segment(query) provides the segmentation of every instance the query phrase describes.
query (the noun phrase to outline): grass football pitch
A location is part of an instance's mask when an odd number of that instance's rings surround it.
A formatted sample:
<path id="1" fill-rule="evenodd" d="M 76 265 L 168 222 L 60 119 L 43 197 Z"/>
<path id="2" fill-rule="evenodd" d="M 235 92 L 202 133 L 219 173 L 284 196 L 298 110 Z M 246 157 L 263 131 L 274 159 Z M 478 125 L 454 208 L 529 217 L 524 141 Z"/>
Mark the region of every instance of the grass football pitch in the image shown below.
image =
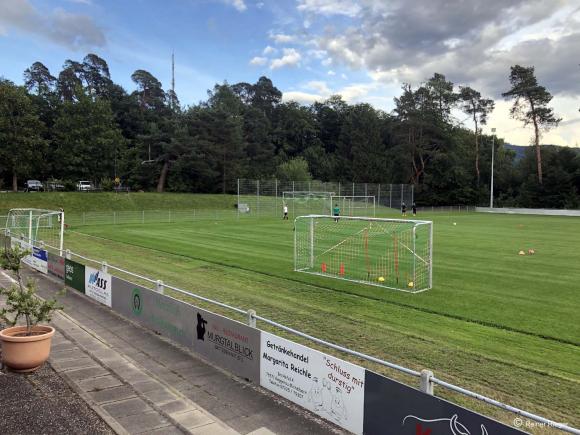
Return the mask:
<path id="1" fill-rule="evenodd" d="M 434 287 L 425 293 L 411 294 L 306 274 L 293 272 L 293 222 L 279 219 L 203 220 L 188 223 L 84 226 L 70 229 L 66 236 L 66 245 L 72 250 L 244 309 L 254 309 L 261 315 L 321 338 L 414 369 L 430 368 L 438 377 L 525 409 L 577 427 L 580 423 L 580 225 L 580 218 L 463 213 L 453 215 L 433 213 L 419 216 L 434 222 Z M 513 416 L 437 389 L 437 394 L 509 422 L 513 421 Z M 370 367 L 417 386 L 418 382 L 376 366 Z M 518 251 L 532 248 L 536 251 L 535 255 L 518 256 Z M 550 433 L 550 430 L 525 428 L 533 433 Z M 213 310 L 231 316 L 230 312 L 200 304 Z"/>

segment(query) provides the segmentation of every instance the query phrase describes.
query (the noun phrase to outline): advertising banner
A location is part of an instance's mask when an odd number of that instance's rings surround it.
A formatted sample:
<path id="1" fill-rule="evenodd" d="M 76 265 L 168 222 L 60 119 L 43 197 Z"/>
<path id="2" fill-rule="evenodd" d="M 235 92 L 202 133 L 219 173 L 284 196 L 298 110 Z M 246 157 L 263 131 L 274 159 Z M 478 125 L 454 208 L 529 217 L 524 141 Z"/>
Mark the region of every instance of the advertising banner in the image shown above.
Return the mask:
<path id="1" fill-rule="evenodd" d="M 111 287 L 111 275 L 100 270 L 87 266 L 85 266 L 85 294 L 91 298 L 101 303 L 110 307 L 112 306 Z"/>
<path id="2" fill-rule="evenodd" d="M 72 260 L 66 259 L 65 262 L 65 283 L 66 285 L 79 291 L 82 293 L 85 293 L 85 266 Z"/>
<path id="3" fill-rule="evenodd" d="M 215 364 L 241 377 L 256 383 L 260 383 L 260 331 L 244 324 L 207 311 L 195 308 L 195 338 L 193 342 L 193 350 Z"/>
<path id="4" fill-rule="evenodd" d="M 32 254 L 24 258 L 23 261 L 30 266 L 36 270 L 46 274 L 48 273 L 48 255 L 47 251 L 39 248 L 34 247 L 32 250 Z"/>
<path id="5" fill-rule="evenodd" d="M 192 350 L 193 339 L 195 328 L 195 314 L 192 306 L 119 278 L 113 276 L 112 281 L 112 309 L 127 318 L 140 324 Z"/>
<path id="6" fill-rule="evenodd" d="M 65 258 L 51 252 L 48 252 L 48 273 L 59 278 L 64 281 L 65 277 Z"/>
<path id="7" fill-rule="evenodd" d="M 437 397 L 426 394 L 420 391 L 367 370 L 365 382 L 366 386 L 364 410 L 364 432 L 369 435 L 391 433 L 401 435 L 456 435 L 463 434 L 486 435 L 516 435 L 525 433 Z"/>
<path id="8" fill-rule="evenodd" d="M 260 378 L 260 331 L 238 322 L 196 307 L 186 303 L 118 278 L 113 276 L 112 308 L 120 314 L 149 328 L 194 351 L 213 363 L 239 376 L 258 383 Z"/>
<path id="9" fill-rule="evenodd" d="M 262 331 L 260 385 L 336 424 L 356 434 L 363 434 L 365 382 L 365 369 L 350 363 L 307 347 Z M 395 432 L 383 431 L 382 433 L 399 433 Z"/>
<path id="10" fill-rule="evenodd" d="M 31 254 L 26 256 L 22 259 L 22 262 L 36 270 L 46 274 L 48 271 L 48 256 L 47 251 L 36 247 L 32 247 L 27 241 L 16 239 L 18 238 L 12 238 L 11 245 L 12 248 L 18 247 L 23 250 L 31 251 Z"/>

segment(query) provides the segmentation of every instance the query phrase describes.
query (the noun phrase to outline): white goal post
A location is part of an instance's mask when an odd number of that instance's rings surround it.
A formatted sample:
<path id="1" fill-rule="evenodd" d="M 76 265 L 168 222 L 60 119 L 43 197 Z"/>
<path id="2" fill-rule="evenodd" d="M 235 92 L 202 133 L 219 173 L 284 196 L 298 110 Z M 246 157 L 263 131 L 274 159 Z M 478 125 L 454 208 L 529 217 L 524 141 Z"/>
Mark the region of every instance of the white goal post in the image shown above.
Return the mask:
<path id="1" fill-rule="evenodd" d="M 335 192 L 317 191 L 284 191 L 282 194 L 283 205 L 288 206 L 292 215 L 294 216 L 302 214 L 318 213 L 319 214 L 330 214 L 331 210 L 331 199 Z"/>
<path id="2" fill-rule="evenodd" d="M 6 235 L 14 239 L 18 239 L 25 242 L 30 247 L 38 247 L 44 245 L 58 251 L 61 256 L 64 248 L 64 212 L 44 209 L 24 208 L 16 208 L 9 211 L 7 218 L 5 227 Z"/>
<path id="3" fill-rule="evenodd" d="M 337 218 L 326 215 L 306 215 L 295 218 L 294 247 L 294 271 L 387 288 L 416 293 L 432 288 L 433 234 L 433 225 L 431 221 L 342 216 Z"/>
<path id="4" fill-rule="evenodd" d="M 346 195 L 337 196 L 333 195 L 331 198 L 332 207 L 339 206 L 341 216 L 370 216 L 374 217 L 376 214 L 376 203 L 375 196 L 364 195 L 358 196 L 344 196 Z"/>

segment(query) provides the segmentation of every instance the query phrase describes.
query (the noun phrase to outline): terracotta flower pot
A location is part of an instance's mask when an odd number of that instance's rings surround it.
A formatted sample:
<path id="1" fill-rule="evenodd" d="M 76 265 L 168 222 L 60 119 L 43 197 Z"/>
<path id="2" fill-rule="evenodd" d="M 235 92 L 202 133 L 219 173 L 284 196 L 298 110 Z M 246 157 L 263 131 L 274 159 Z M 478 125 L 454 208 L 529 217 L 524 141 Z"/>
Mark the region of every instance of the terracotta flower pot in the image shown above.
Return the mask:
<path id="1" fill-rule="evenodd" d="M 0 340 L 2 343 L 2 359 L 5 364 L 14 371 L 21 372 L 30 372 L 39 368 L 48 358 L 50 351 L 52 338 L 55 332 L 55 328 L 48 326 L 34 326 L 31 331 L 36 335 L 25 336 L 27 328 L 24 326 L 15 326 L 0 331 Z"/>

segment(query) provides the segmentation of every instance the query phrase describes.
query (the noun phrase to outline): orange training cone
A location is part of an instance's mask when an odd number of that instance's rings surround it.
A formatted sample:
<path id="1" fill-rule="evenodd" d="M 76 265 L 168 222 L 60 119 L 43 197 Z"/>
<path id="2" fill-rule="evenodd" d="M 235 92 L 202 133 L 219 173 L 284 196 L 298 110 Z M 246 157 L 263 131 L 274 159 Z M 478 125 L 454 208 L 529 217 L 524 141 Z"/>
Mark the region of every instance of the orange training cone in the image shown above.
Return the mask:
<path id="1" fill-rule="evenodd" d="M 345 274 L 345 270 L 344 265 L 343 263 L 340 264 L 339 275 L 343 275 Z"/>
<path id="2" fill-rule="evenodd" d="M 326 273 L 327 269 L 327 267 L 326 263 L 322 263 L 321 268 L 322 272 L 325 273 Z"/>

